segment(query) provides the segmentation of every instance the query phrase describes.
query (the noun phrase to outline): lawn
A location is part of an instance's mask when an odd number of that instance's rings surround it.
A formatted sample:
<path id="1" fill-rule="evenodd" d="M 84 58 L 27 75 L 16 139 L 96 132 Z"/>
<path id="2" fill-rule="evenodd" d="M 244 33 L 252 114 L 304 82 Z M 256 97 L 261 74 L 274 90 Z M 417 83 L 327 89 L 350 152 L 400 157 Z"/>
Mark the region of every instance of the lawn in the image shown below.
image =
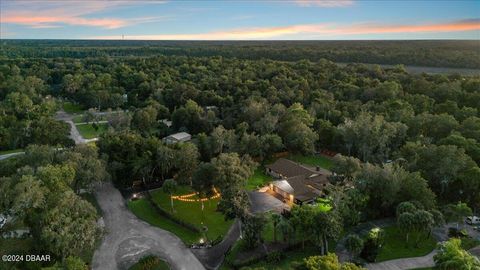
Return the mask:
<path id="1" fill-rule="evenodd" d="M 153 270 L 169 270 L 170 268 L 168 264 L 164 261 L 157 257 L 153 256 L 148 256 L 143 258 L 138 262 L 129 268 L 129 270 L 142 270 L 146 269 Z"/>
<path id="2" fill-rule="evenodd" d="M 171 232 L 178 236 L 184 243 L 188 244 L 193 243 L 198 241 L 201 237 L 200 233 L 197 233 L 183 227 L 174 222 L 169 219 L 159 215 L 146 199 L 142 198 L 137 200 L 128 202 L 128 208 L 139 218 L 149 223 L 150 224 Z"/>
<path id="3" fill-rule="evenodd" d="M 305 249 L 298 248 L 298 249 L 283 252 L 284 256 L 280 261 L 276 262 L 267 262 L 264 260 L 260 262 L 246 266 L 252 269 L 262 268 L 266 269 L 279 270 L 290 270 L 292 262 L 297 261 L 301 262 L 305 258 L 311 256 L 320 255 L 320 252 L 318 248 L 310 245 L 305 247 Z M 232 248 L 230 253 L 227 256 L 226 261 L 233 260 L 240 251 L 242 243 L 242 240 L 238 240 Z M 224 262 L 220 268 L 222 270 L 228 270 L 233 269 L 228 264 Z"/>
<path id="4" fill-rule="evenodd" d="M 406 244 L 404 235 L 396 226 L 384 227 L 385 233 L 385 243 L 381 249 L 378 255 L 377 260 L 378 262 L 401 258 L 416 257 L 427 255 L 429 253 L 436 247 L 436 242 L 431 236 L 429 239 L 425 239 L 421 240 L 418 247 L 413 247 L 414 236 L 410 236 L 410 242 L 408 246 Z"/>
<path id="5" fill-rule="evenodd" d="M 30 254 L 30 250 L 32 249 L 33 245 L 33 238 L 29 237 L 28 238 L 22 239 L 17 238 L 1 239 L 0 244 L 0 254 L 4 255 L 5 254 Z"/>
<path id="6" fill-rule="evenodd" d="M 82 107 L 80 105 L 71 103 L 72 102 L 64 102 L 63 105 L 63 110 L 68 113 L 71 114 L 80 113 L 84 111 Z"/>
<path id="7" fill-rule="evenodd" d="M 82 136 L 83 138 L 88 139 L 96 138 L 97 137 L 104 133 L 108 129 L 108 125 L 104 123 L 102 124 L 98 124 L 98 130 L 95 130 L 92 124 L 86 124 L 76 125 L 77 129 Z"/>
<path id="8" fill-rule="evenodd" d="M 266 174 L 264 170 L 263 166 L 256 169 L 255 170 L 254 175 L 247 180 L 247 184 L 246 189 L 249 191 L 254 190 L 258 188 L 266 185 L 270 182 L 272 181 L 272 177 Z"/>
<path id="9" fill-rule="evenodd" d="M 233 220 L 225 221 L 223 214 L 220 212 L 216 211 L 219 200 L 218 198 L 204 202 L 204 211 L 201 210 L 202 206 L 201 202 L 189 202 L 174 200 L 174 207 L 175 211 L 174 215 L 179 219 L 201 228 L 205 225 L 208 229 L 206 237 L 210 240 L 213 240 L 220 236 L 224 236 L 227 232 L 233 222 Z M 170 201 L 170 197 L 161 190 L 157 190 L 151 193 L 153 200 L 158 206 L 167 211 L 171 211 Z M 193 193 L 189 186 L 179 186 L 175 195 L 183 195 Z"/>
<path id="10" fill-rule="evenodd" d="M 296 154 L 292 154 L 288 156 L 288 159 L 301 163 L 312 166 L 319 166 L 322 168 L 329 170 L 331 169 L 333 165 L 333 161 L 330 159 L 326 157 L 318 155 L 313 155 L 307 156 Z"/>

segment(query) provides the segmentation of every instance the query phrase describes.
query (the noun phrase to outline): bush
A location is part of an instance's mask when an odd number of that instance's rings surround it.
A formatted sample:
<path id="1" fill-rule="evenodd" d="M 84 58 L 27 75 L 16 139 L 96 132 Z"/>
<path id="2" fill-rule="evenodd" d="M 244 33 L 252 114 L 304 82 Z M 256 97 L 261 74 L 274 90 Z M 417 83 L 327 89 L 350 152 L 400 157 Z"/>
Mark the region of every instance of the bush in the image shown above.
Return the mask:
<path id="1" fill-rule="evenodd" d="M 158 257 L 152 256 L 151 255 L 149 256 L 144 257 L 138 261 L 141 266 L 141 269 L 146 270 L 152 270 L 160 263 L 160 259 Z"/>
<path id="2" fill-rule="evenodd" d="M 461 238 L 468 237 L 468 232 L 464 229 L 460 230 L 454 227 L 450 227 L 448 230 L 448 236 L 450 237 L 457 238 Z"/>
<path id="3" fill-rule="evenodd" d="M 276 252 L 272 252 L 267 255 L 266 260 L 269 263 L 276 263 L 280 261 L 284 258 L 285 258 L 285 254 L 284 253 L 279 251 L 274 251 Z"/>

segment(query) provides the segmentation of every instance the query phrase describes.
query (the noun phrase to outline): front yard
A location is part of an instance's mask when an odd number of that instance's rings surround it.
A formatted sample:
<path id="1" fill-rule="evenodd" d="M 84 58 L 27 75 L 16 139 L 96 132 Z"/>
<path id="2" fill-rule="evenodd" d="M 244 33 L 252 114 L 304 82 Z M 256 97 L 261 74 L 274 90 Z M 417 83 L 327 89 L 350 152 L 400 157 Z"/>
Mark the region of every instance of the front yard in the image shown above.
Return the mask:
<path id="1" fill-rule="evenodd" d="M 206 235 L 209 240 L 213 240 L 219 237 L 223 237 L 228 231 L 233 222 L 233 220 L 225 221 L 223 214 L 217 210 L 217 205 L 219 201 L 219 197 L 214 199 L 211 199 L 204 202 L 204 209 L 202 212 L 202 203 L 198 201 L 193 202 L 187 201 L 174 200 L 174 216 L 183 221 L 191 224 L 200 229 L 205 225 L 208 229 Z M 161 189 L 151 192 L 153 200 L 158 206 L 166 211 L 171 212 L 170 195 L 164 193 Z M 190 187 L 184 186 L 179 186 L 175 195 L 182 195 L 189 194 L 193 192 Z M 198 198 L 195 195 L 193 198 Z"/>
<path id="2" fill-rule="evenodd" d="M 390 226 L 384 228 L 385 234 L 385 243 L 381 249 L 378 255 L 377 260 L 378 262 L 401 258 L 416 257 L 427 255 L 429 253 L 436 247 L 436 242 L 431 235 L 428 239 L 422 239 L 416 248 L 413 243 L 414 239 L 412 236 L 407 246 L 405 239 L 405 234 L 400 231 L 396 226 Z"/>
<path id="3" fill-rule="evenodd" d="M 201 237 L 200 233 L 194 232 L 181 226 L 167 218 L 159 215 L 156 211 L 150 204 L 148 200 L 144 198 L 128 202 L 128 208 L 139 218 L 143 220 L 152 225 L 171 232 L 180 238 L 184 243 L 189 244 L 193 243 L 198 241 Z"/>

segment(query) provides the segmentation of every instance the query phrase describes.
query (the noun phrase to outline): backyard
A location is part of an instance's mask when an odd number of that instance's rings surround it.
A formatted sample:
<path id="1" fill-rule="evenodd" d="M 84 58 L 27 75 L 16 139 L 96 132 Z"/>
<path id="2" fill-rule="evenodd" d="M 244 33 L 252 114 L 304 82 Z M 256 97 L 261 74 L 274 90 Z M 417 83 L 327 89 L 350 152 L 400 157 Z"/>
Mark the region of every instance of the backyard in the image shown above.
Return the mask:
<path id="1" fill-rule="evenodd" d="M 84 139 L 92 139 L 97 137 L 107 131 L 108 127 L 109 126 L 105 123 L 99 123 L 101 124 L 97 124 L 98 128 L 97 131 L 92 124 L 78 124 L 76 125 L 77 129 Z"/>
<path id="2" fill-rule="evenodd" d="M 266 185 L 270 182 L 272 181 L 272 177 L 266 174 L 264 169 L 263 166 L 259 166 L 254 172 L 254 175 L 250 177 L 247 181 L 247 185 L 246 188 L 248 191 L 255 190 L 261 187 Z"/>
<path id="3" fill-rule="evenodd" d="M 333 161 L 331 159 L 324 156 L 318 155 L 310 155 L 308 156 L 296 154 L 290 154 L 287 158 L 294 161 L 307 165 L 314 166 L 319 166 L 322 168 L 329 170 L 331 169 L 333 165 Z"/>

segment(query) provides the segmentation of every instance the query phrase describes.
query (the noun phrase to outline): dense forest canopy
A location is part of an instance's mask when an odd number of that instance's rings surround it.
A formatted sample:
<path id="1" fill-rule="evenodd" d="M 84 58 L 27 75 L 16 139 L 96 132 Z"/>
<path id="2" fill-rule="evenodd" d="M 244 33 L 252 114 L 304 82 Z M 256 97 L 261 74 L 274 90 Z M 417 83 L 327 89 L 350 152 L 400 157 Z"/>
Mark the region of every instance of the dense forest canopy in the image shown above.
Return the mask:
<path id="1" fill-rule="evenodd" d="M 263 58 L 281 61 L 295 61 L 306 59 L 316 62 L 321 59 L 326 59 L 334 62 L 386 64 L 400 64 L 416 66 L 467 68 L 480 68 L 480 47 L 476 40 L 448 41 L 419 40 L 415 41 L 275 41 L 126 41 L 100 40 L 96 41 L 86 40 L 2 40 L 2 47 L 0 51 L 0 57 L 38 57 L 42 58 L 69 57 L 77 58 L 115 56 L 154 56 L 158 55 L 197 56 L 220 56 L 254 60 Z"/>
<path id="2" fill-rule="evenodd" d="M 406 202 L 432 212 L 464 205 L 480 210 L 480 76 L 409 74 L 401 64 L 386 68 L 361 64 L 338 65 L 329 60 L 413 64 L 439 66 L 479 67 L 479 53 L 470 41 L 450 42 L 417 41 L 413 42 L 211 42 L 17 41 L 3 41 L 0 62 L 0 150 L 22 149 L 26 153 L 0 162 L 0 188 L 4 193 L 0 198 L 0 212 L 9 211 L 31 229 L 36 251 L 49 252 L 59 261 L 74 259 L 93 248 L 99 231 L 96 225 L 97 211 L 80 193 L 94 189 L 96 182 L 111 179 L 118 188 L 132 187 L 134 182 L 153 183 L 167 181 L 190 186 L 203 195 L 209 193 L 214 185 L 223 193 L 218 208 L 227 219 L 244 215 L 249 203 L 244 185 L 258 164 L 283 151 L 306 156 L 325 150 L 341 153 L 333 159 L 333 176 L 327 193 L 335 205 L 335 227 L 352 226 L 368 219 L 394 216 L 398 206 Z M 66 101 L 78 106 L 86 122 L 93 121 L 98 111 L 116 111 L 105 115 L 106 129 L 95 146 L 77 145 L 68 137 L 71 127 L 54 115 Z M 193 135 L 192 142 L 169 145 L 161 141 L 163 137 L 182 130 Z M 292 216 L 312 215 L 295 207 Z M 65 220 L 73 220 L 76 226 L 65 226 Z"/>

